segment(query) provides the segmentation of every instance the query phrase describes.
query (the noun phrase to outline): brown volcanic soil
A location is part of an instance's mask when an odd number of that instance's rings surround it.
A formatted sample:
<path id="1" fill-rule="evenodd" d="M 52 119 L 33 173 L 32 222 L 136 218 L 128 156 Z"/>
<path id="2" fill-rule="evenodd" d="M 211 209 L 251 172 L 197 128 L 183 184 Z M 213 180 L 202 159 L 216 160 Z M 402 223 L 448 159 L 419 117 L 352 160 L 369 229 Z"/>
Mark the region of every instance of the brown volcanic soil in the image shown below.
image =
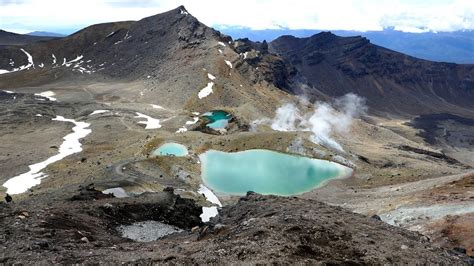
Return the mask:
<path id="1" fill-rule="evenodd" d="M 467 262 L 465 255 L 433 247 L 427 238 L 419 234 L 388 225 L 378 220 L 350 212 L 338 207 L 332 207 L 318 201 L 289 197 L 264 196 L 252 194 L 240 199 L 236 205 L 225 207 L 220 212 L 221 216 L 204 227 L 199 220 L 200 208 L 190 200 L 183 199 L 168 192 L 145 194 L 130 200 L 107 198 L 102 194 L 91 189 L 83 188 L 74 201 L 57 198 L 54 205 L 40 204 L 44 200 L 32 199 L 18 203 L 0 204 L 1 263 L 117 263 L 122 262 L 145 263 L 165 262 L 172 263 L 291 263 L 296 262 L 334 264 L 353 263 L 357 264 L 420 263 L 462 264 Z M 121 238 L 114 229 L 116 225 L 152 219 L 162 221 L 181 227 L 186 231 L 152 242 L 140 243 Z M 201 225 L 199 229 L 189 230 L 195 225 Z"/>

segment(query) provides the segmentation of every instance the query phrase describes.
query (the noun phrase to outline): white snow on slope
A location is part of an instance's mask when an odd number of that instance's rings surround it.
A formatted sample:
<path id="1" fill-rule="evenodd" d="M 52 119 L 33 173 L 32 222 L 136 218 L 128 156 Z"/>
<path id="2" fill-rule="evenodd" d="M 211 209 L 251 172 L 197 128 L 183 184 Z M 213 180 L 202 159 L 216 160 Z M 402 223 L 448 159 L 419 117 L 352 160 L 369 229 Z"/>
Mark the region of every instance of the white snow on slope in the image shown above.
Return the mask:
<path id="1" fill-rule="evenodd" d="M 66 67 L 70 67 L 73 63 L 78 61 L 82 59 L 83 57 L 83 55 L 79 55 L 81 56 L 78 56 L 74 59 L 70 61 L 66 61 L 66 58 L 64 58 L 63 66 L 64 64 Z"/>
<path id="2" fill-rule="evenodd" d="M 233 68 L 232 63 L 230 61 L 226 60 L 225 59 L 225 63 L 231 68 Z"/>
<path id="3" fill-rule="evenodd" d="M 11 73 L 15 72 L 20 71 L 31 68 L 32 66 L 34 69 L 34 64 L 32 56 L 26 51 L 23 49 L 19 49 L 27 56 L 28 60 L 28 64 L 26 65 L 19 66 L 18 68 L 15 68 L 9 71 L 9 70 L 0 69 L 0 75 L 2 74 Z"/>
<path id="4" fill-rule="evenodd" d="M 28 66 L 27 64 L 26 68 L 32 67 L 34 68 L 34 66 L 33 57 L 28 52 L 23 49 L 19 49 L 24 53 L 25 53 L 28 59 Z"/>
<path id="5" fill-rule="evenodd" d="M 180 9 L 180 14 L 188 15 L 189 13 L 186 11 L 182 9 Z"/>
<path id="6" fill-rule="evenodd" d="M 184 124 L 189 125 L 196 124 L 198 122 L 199 118 L 200 117 L 195 117 L 194 116 L 193 121 L 186 121 L 186 123 Z"/>
<path id="7" fill-rule="evenodd" d="M 156 109 L 160 109 L 165 110 L 167 109 L 159 105 L 151 104 L 152 107 Z"/>
<path id="8" fill-rule="evenodd" d="M 187 127 L 185 126 L 187 125 L 191 125 L 195 124 L 199 121 L 199 117 L 193 117 L 193 120 L 186 121 L 184 126 L 180 128 L 175 132 L 178 133 L 182 133 L 188 131 Z M 199 115 L 199 113 L 194 112 L 195 115 Z"/>
<path id="9" fill-rule="evenodd" d="M 215 80 L 216 78 L 216 77 L 209 73 L 208 74 L 208 78 L 211 80 Z"/>
<path id="10" fill-rule="evenodd" d="M 212 93 L 213 91 L 212 86 L 213 88 L 214 82 L 209 82 L 207 86 L 199 91 L 198 96 L 199 99 L 205 98 L 206 97 Z"/>
<path id="11" fill-rule="evenodd" d="M 204 194 L 207 200 L 208 201 L 220 207 L 222 207 L 221 203 L 215 194 L 209 189 L 205 186 L 201 184 L 198 190 L 198 193 Z M 210 219 L 210 218 L 214 217 L 218 214 L 217 207 L 202 207 L 203 212 L 200 216 L 202 221 L 207 223 Z"/>
<path id="12" fill-rule="evenodd" d="M 82 150 L 81 144 L 79 140 L 85 137 L 93 131 L 88 128 L 91 124 L 84 122 L 78 122 L 72 119 L 67 119 L 61 116 L 58 116 L 51 120 L 58 121 L 69 122 L 75 125 L 72 129 L 74 131 L 63 138 L 64 140 L 59 149 L 59 153 L 42 162 L 37 163 L 29 166 L 30 170 L 27 172 L 11 178 L 2 185 L 7 188 L 7 193 L 12 194 L 17 194 L 25 192 L 30 188 L 41 183 L 41 179 L 42 179 L 48 176 L 41 171 L 49 165 L 75 153 L 81 152 Z"/>
<path id="13" fill-rule="evenodd" d="M 57 63 L 57 59 L 55 55 L 53 53 L 52 56 L 53 60 L 52 65 L 55 65 Z"/>
<path id="14" fill-rule="evenodd" d="M 51 101 L 57 101 L 57 99 L 51 96 L 53 96 L 56 94 L 52 91 L 45 91 L 43 92 L 34 94 L 34 95 L 43 97 L 49 99 Z"/>
<path id="15" fill-rule="evenodd" d="M 116 187 L 114 188 L 110 188 L 102 191 L 103 194 L 113 194 L 114 197 L 119 198 L 124 198 L 129 197 L 128 193 L 122 188 L 120 187 Z"/>
<path id="16" fill-rule="evenodd" d="M 218 42 L 218 44 L 224 47 L 226 47 L 226 44 L 222 42 Z"/>
<path id="17" fill-rule="evenodd" d="M 103 113 L 109 112 L 109 110 L 96 110 L 94 111 L 90 114 L 88 115 L 90 116 Z"/>
<path id="18" fill-rule="evenodd" d="M 175 133 L 183 133 L 187 131 L 187 128 L 186 127 L 182 127 L 178 129 Z"/>
<path id="19" fill-rule="evenodd" d="M 5 92 L 11 94 L 15 92 L 7 90 L 2 90 Z"/>
<path id="20" fill-rule="evenodd" d="M 142 124 L 146 124 L 145 129 L 154 129 L 161 128 L 160 120 L 151 117 L 138 112 L 135 113 L 138 115 L 134 117 L 137 118 L 144 118 L 148 121 L 140 121 L 137 123 Z"/>

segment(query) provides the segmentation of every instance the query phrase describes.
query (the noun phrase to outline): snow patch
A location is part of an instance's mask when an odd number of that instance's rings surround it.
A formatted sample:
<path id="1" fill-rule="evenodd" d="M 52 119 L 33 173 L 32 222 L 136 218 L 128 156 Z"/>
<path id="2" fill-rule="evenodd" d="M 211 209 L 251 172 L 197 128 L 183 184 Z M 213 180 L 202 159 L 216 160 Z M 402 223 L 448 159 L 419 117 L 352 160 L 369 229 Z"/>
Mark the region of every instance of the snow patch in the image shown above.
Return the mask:
<path id="1" fill-rule="evenodd" d="M 192 125 L 197 123 L 199 119 L 199 117 L 194 117 L 192 121 L 186 121 L 186 123 L 184 124 L 188 125 Z"/>
<path id="2" fill-rule="evenodd" d="M 19 49 L 24 53 L 25 53 L 28 59 L 28 65 L 26 67 L 27 69 L 31 67 L 35 68 L 34 67 L 33 57 L 28 52 L 23 49 Z"/>
<path id="3" fill-rule="evenodd" d="M 226 47 L 226 44 L 223 42 L 218 42 L 218 44 L 224 47 Z"/>
<path id="4" fill-rule="evenodd" d="M 211 80 L 215 80 L 216 78 L 216 77 L 209 73 L 208 74 L 208 78 Z"/>
<path id="5" fill-rule="evenodd" d="M 116 187 L 114 188 L 110 188 L 102 191 L 102 193 L 107 195 L 108 194 L 112 194 L 114 197 L 119 198 L 124 198 L 129 197 L 128 193 L 122 188 L 120 187 Z"/>
<path id="6" fill-rule="evenodd" d="M 154 129 L 161 128 L 160 120 L 151 117 L 138 112 L 135 113 L 138 115 L 134 117 L 137 118 L 144 118 L 148 121 L 140 121 L 137 123 L 142 124 L 146 124 L 145 129 Z"/>
<path id="7" fill-rule="evenodd" d="M 25 192 L 30 188 L 39 184 L 43 178 L 48 176 L 41 171 L 49 165 L 75 153 L 81 152 L 82 150 L 81 144 L 79 140 L 85 137 L 93 131 L 88 128 L 91 124 L 84 122 L 78 122 L 72 119 L 67 119 L 61 116 L 58 116 L 51 120 L 74 123 L 72 124 L 76 125 L 72 128 L 73 132 L 65 136 L 63 139 L 64 140 L 59 149 L 59 153 L 51 157 L 46 160 L 29 166 L 30 170 L 27 172 L 11 178 L 2 185 L 7 188 L 7 193 L 12 194 L 19 194 Z"/>
<path id="8" fill-rule="evenodd" d="M 73 63 L 77 62 L 83 58 L 83 55 L 79 55 L 81 56 L 78 56 L 74 59 L 70 61 L 66 61 L 66 58 L 64 58 L 63 64 L 61 64 L 67 66 L 65 67 L 70 67 Z"/>
<path id="9" fill-rule="evenodd" d="M 56 94 L 52 91 L 45 91 L 43 92 L 34 94 L 34 95 L 39 96 L 45 98 L 46 98 L 51 101 L 57 101 L 57 99 L 53 97 Z"/>
<path id="10" fill-rule="evenodd" d="M 206 97 L 212 93 L 213 91 L 212 86 L 213 88 L 214 82 L 209 82 L 207 86 L 199 91 L 198 96 L 199 99 L 205 98 Z"/>
<path id="11" fill-rule="evenodd" d="M 109 110 L 96 110 L 94 111 L 90 114 L 88 115 L 90 116 L 103 113 L 109 112 Z"/>
<path id="12" fill-rule="evenodd" d="M 222 207 L 221 203 L 215 194 L 209 189 L 205 186 L 201 184 L 198 190 L 198 193 L 204 194 L 204 195 L 208 201 L 220 207 Z M 217 207 L 202 207 L 203 212 L 200 216 L 203 222 L 207 222 L 211 219 L 210 218 L 214 217 L 218 215 Z"/>
<path id="13" fill-rule="evenodd" d="M 183 133 L 187 131 L 187 128 L 186 127 L 182 127 L 180 128 L 175 132 L 178 133 Z"/>
<path id="14" fill-rule="evenodd" d="M 231 62 L 227 60 L 225 60 L 225 62 L 232 70 L 233 67 Z"/>
<path id="15" fill-rule="evenodd" d="M 152 108 L 165 110 L 167 109 L 159 105 L 151 104 Z"/>

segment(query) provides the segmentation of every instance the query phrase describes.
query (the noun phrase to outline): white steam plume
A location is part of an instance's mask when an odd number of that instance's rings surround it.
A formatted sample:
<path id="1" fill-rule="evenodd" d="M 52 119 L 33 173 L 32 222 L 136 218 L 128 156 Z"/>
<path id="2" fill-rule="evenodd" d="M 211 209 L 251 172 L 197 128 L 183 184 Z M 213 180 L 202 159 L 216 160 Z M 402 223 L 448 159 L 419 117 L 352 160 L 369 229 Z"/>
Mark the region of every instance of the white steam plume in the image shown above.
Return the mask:
<path id="1" fill-rule="evenodd" d="M 335 100 L 333 105 L 326 103 L 318 102 L 312 106 L 314 110 L 303 115 L 295 104 L 287 103 L 277 109 L 275 117 L 269 123 L 272 129 L 280 131 L 312 131 L 311 141 L 335 149 L 339 151 L 344 151 L 341 145 L 336 141 L 332 137 L 333 132 L 340 133 L 347 133 L 354 118 L 358 117 L 367 111 L 364 99 L 354 94 L 350 93 Z M 263 122 L 264 120 L 259 121 Z"/>

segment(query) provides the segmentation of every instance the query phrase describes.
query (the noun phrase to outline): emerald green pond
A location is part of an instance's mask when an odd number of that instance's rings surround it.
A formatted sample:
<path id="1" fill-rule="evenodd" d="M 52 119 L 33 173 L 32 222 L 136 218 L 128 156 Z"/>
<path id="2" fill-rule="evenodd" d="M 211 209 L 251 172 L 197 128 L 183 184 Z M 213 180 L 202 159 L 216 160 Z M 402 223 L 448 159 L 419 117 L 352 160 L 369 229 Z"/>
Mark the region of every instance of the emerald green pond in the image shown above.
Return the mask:
<path id="1" fill-rule="evenodd" d="M 187 156 L 188 154 L 188 149 L 183 145 L 176 143 L 165 143 L 155 150 L 153 151 L 153 155 L 158 156 L 175 156 L 180 157 Z"/>
<path id="2" fill-rule="evenodd" d="M 220 110 L 217 110 L 213 111 L 207 112 L 202 115 L 210 121 L 206 126 L 213 129 L 225 129 L 227 126 L 229 121 L 232 117 L 233 116 L 229 113 L 225 111 Z"/>
<path id="3" fill-rule="evenodd" d="M 249 150 L 240 152 L 230 153 L 212 150 L 209 150 L 199 156 L 201 161 L 201 172 L 203 183 L 214 191 L 234 195 L 245 195 L 248 191 L 252 191 L 262 194 L 272 194 L 286 196 L 299 194 L 310 191 L 315 188 L 322 185 L 325 181 L 336 178 L 347 177 L 352 173 L 352 169 L 333 162 L 305 157 L 286 154 L 268 150 Z"/>

